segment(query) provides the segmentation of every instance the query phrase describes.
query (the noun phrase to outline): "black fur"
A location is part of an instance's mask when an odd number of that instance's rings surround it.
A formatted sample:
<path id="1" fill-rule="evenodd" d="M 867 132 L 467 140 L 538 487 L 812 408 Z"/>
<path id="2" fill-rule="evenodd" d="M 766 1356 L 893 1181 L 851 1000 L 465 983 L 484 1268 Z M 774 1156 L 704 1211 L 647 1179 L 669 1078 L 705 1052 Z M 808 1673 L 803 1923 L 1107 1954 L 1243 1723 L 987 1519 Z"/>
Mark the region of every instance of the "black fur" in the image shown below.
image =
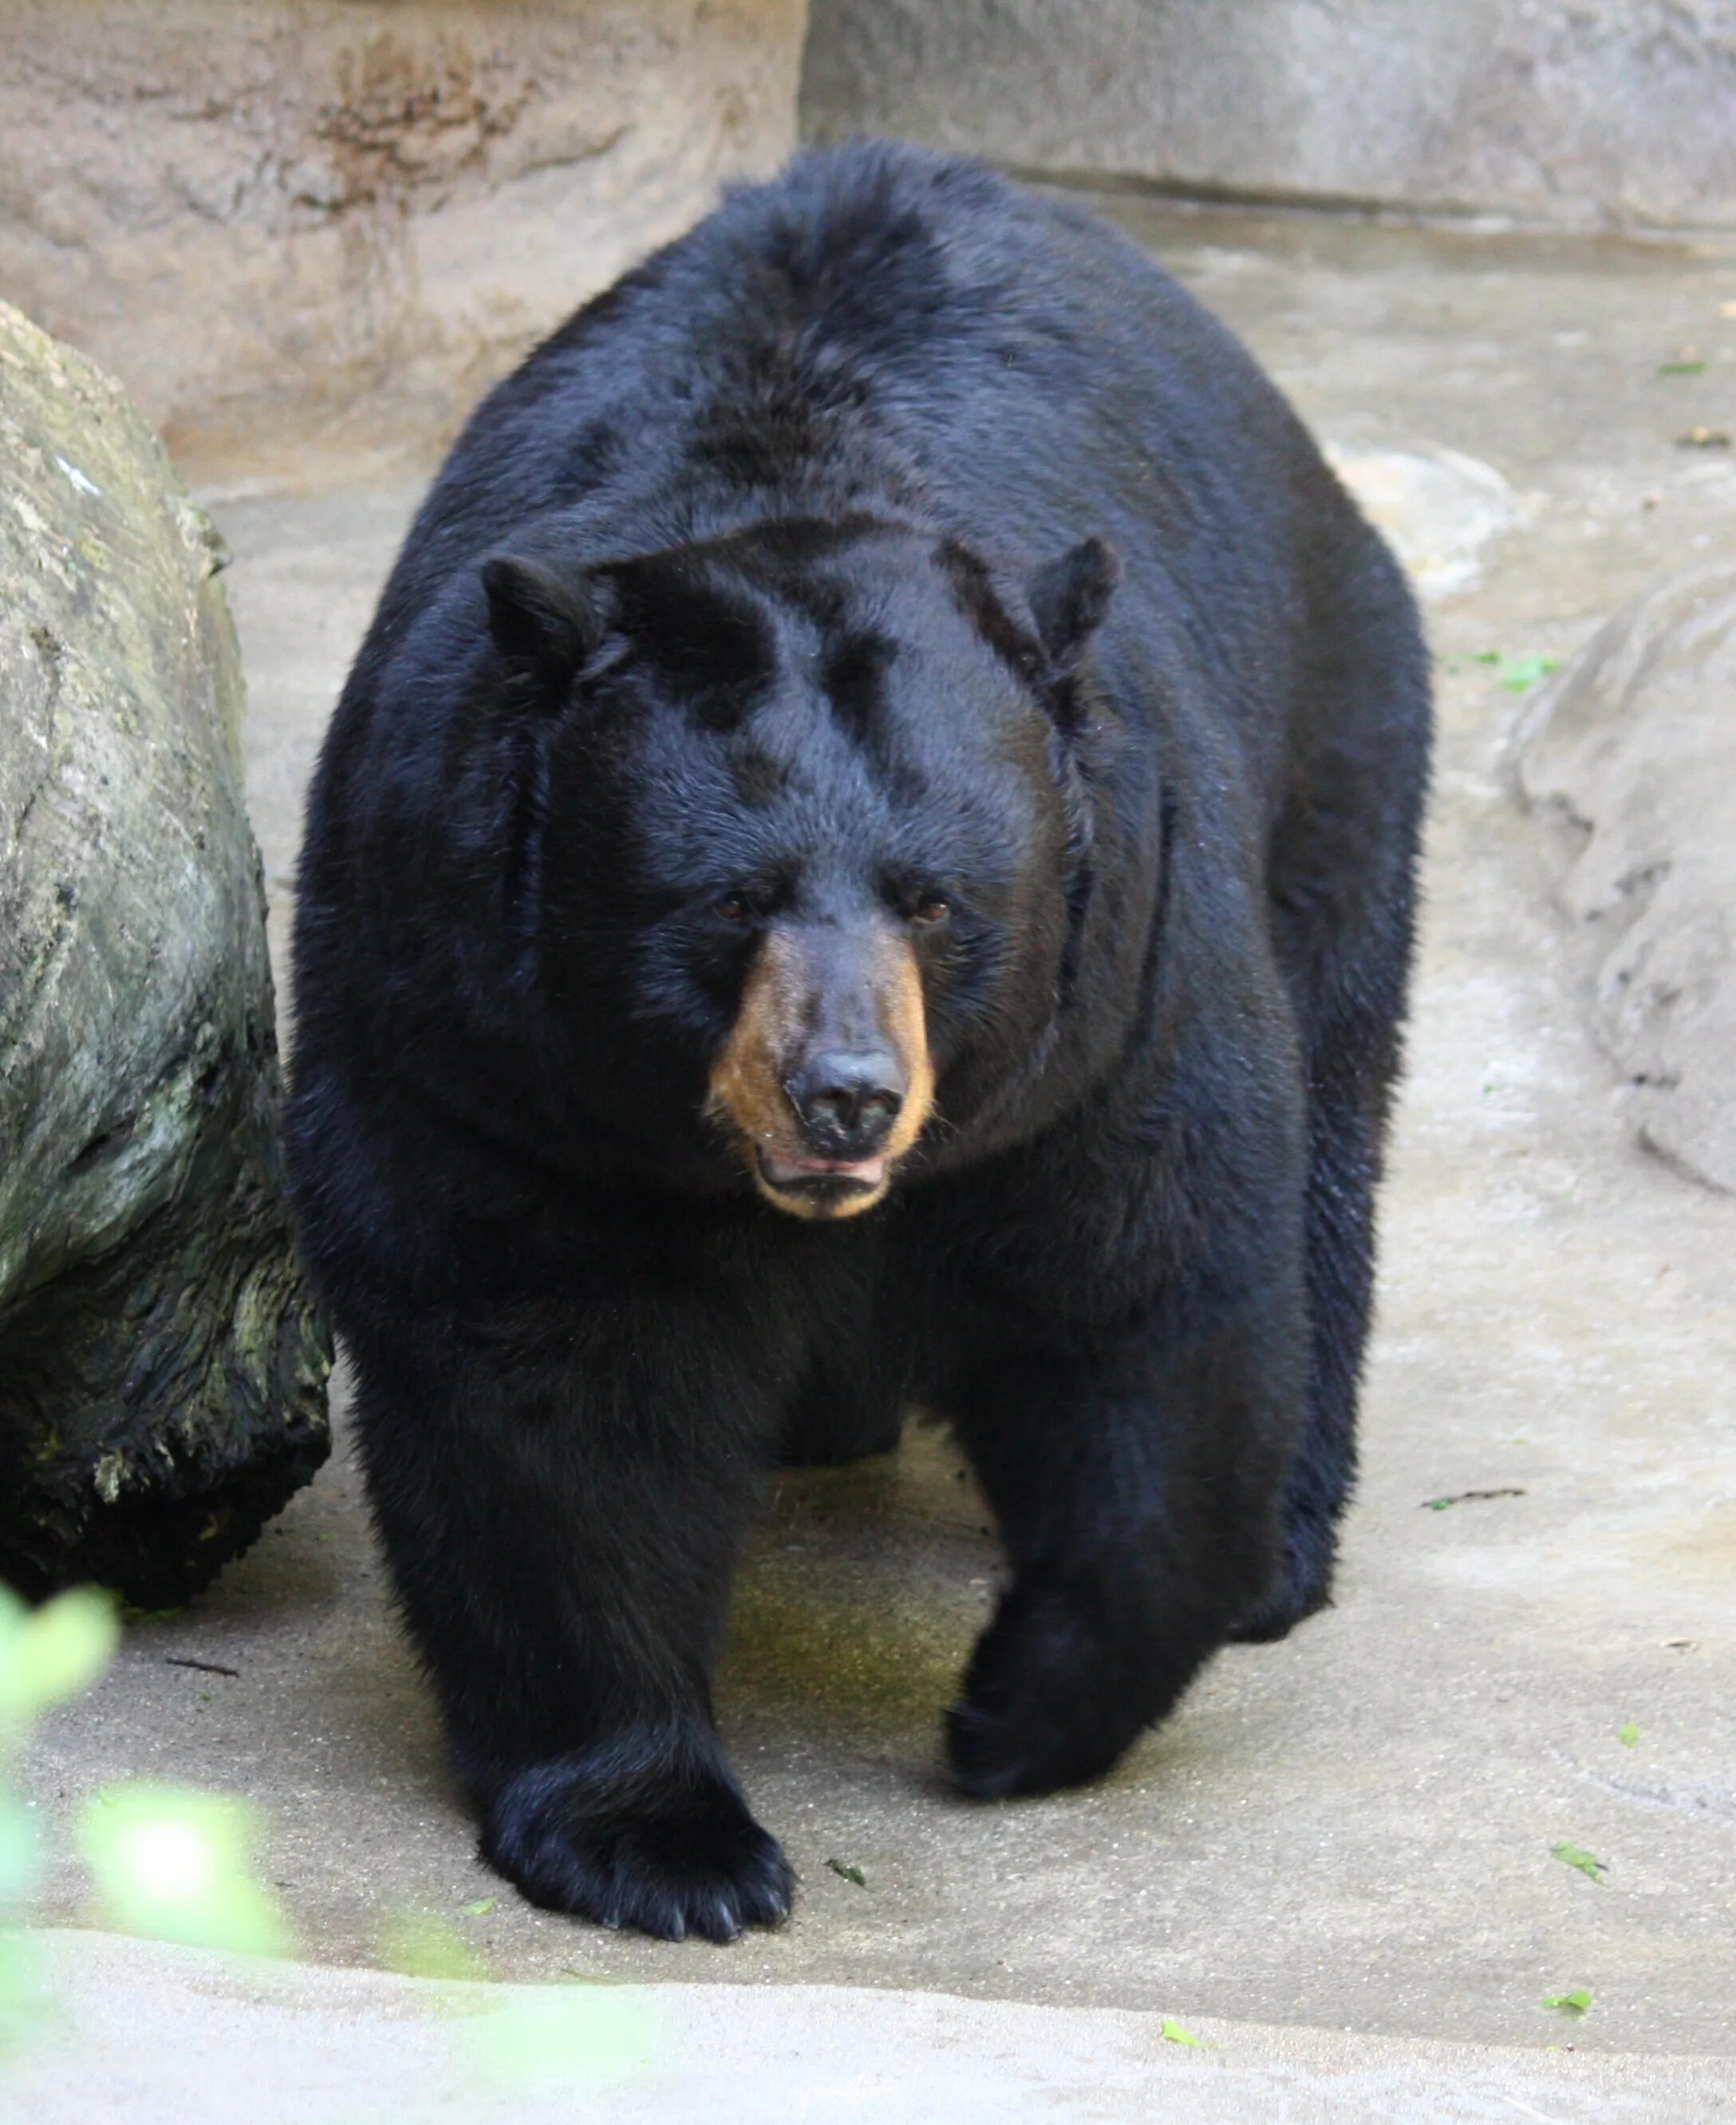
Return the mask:
<path id="1" fill-rule="evenodd" d="M 493 1861 L 535 1901 L 614 1924 L 722 1938 L 787 1910 L 790 1872 L 748 1812 L 714 1734 L 710 1684 L 736 1548 L 763 1470 L 791 1439 L 817 1457 L 887 1444 L 913 1397 L 951 1417 L 993 1505 L 1014 1574 L 947 1728 L 955 1778 L 974 1795 L 1038 1792 L 1099 1774 L 1229 1637 L 1277 1636 L 1328 1600 L 1369 1304 L 1374 1190 L 1404 1001 L 1429 722 L 1425 653 L 1400 573 L 1248 356 L 1188 296 L 1115 233 L 969 165 L 873 144 L 800 157 L 583 309 L 479 408 L 417 516 L 335 716 L 312 796 L 300 889 L 290 1152 L 307 1250 L 355 1361 L 365 1461 L 379 1528 Z M 762 1202 L 703 1108 L 757 935 L 776 922 L 836 920 L 912 921 L 938 1080 L 938 1111 L 882 1206 L 847 1223 L 804 1223 Z"/>

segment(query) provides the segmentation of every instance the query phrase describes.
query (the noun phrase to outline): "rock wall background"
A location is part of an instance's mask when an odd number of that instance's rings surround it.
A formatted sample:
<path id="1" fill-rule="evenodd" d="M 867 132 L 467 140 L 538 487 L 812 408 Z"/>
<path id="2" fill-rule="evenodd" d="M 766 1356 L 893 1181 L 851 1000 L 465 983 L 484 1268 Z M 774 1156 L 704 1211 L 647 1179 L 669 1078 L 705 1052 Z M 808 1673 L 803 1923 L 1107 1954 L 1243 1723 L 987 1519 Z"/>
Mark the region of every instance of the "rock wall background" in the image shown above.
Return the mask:
<path id="1" fill-rule="evenodd" d="M 1736 0 L 814 0 L 801 93 L 804 130 L 814 139 L 882 130 L 1032 172 L 1086 178 L 1134 178 L 1195 194 L 1363 202 L 1435 214 L 1497 214 L 1575 228 L 1736 225 Z"/>
<path id="2" fill-rule="evenodd" d="M 238 447 L 258 471 L 263 431 L 347 448 L 410 437 L 425 451 L 441 441 L 483 389 L 573 307 L 705 209 L 726 179 L 773 168 L 791 146 L 805 0 L 0 0 L 0 293 L 116 373 L 184 463 Z"/>

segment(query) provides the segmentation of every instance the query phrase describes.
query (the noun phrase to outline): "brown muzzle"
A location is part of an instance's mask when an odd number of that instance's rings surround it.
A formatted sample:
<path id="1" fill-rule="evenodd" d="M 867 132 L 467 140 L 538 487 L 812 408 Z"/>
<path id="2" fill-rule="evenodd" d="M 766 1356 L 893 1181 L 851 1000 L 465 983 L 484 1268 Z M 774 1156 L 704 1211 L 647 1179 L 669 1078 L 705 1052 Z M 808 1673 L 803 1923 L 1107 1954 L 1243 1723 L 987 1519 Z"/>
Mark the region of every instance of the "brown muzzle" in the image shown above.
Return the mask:
<path id="1" fill-rule="evenodd" d="M 919 971 L 908 938 L 888 924 L 851 927 L 828 925 L 772 927 L 764 936 L 747 981 L 735 1025 L 711 1073 L 708 1110 L 738 1140 L 760 1191 L 780 1209 L 810 1218 L 842 1218 L 870 1209 L 885 1194 L 894 1165 L 918 1139 L 932 1110 L 934 1087 Z"/>

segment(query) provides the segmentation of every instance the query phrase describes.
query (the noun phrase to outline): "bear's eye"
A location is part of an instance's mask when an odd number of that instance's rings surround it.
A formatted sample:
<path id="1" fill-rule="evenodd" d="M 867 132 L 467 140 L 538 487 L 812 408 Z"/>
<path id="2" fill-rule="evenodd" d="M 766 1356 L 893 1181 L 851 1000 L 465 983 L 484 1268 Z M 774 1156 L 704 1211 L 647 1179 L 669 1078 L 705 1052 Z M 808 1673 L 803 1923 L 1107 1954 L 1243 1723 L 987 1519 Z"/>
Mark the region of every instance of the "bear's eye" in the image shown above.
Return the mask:
<path id="1" fill-rule="evenodd" d="M 738 926 L 748 921 L 752 912 L 746 896 L 739 893 L 729 893 L 720 897 L 714 904 L 714 912 L 722 921 Z"/>
<path id="2" fill-rule="evenodd" d="M 909 920 L 915 925 L 926 927 L 934 926 L 946 921 L 952 912 L 951 902 L 943 896 L 937 894 L 927 894 L 921 898 L 912 909 Z"/>

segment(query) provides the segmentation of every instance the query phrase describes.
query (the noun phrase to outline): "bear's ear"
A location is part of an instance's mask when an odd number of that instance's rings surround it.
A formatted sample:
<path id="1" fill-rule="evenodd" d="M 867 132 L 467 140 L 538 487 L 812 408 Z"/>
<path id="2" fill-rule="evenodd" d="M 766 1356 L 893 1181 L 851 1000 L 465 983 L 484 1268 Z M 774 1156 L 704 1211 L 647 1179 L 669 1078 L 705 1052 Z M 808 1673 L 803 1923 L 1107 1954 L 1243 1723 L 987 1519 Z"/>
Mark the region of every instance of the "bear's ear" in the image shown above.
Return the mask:
<path id="1" fill-rule="evenodd" d="M 571 676 L 601 643 L 608 622 L 609 602 L 605 583 L 583 570 L 526 555 L 502 552 L 483 563 L 481 577 L 488 603 L 490 630 L 498 649 L 510 665 L 554 679 Z"/>
<path id="2" fill-rule="evenodd" d="M 1075 673 L 1091 638 L 1103 620 L 1124 568 L 1115 548 L 1093 535 L 1040 569 L 1030 587 L 1030 603 L 1050 664 L 1050 676 L 1064 681 Z"/>

